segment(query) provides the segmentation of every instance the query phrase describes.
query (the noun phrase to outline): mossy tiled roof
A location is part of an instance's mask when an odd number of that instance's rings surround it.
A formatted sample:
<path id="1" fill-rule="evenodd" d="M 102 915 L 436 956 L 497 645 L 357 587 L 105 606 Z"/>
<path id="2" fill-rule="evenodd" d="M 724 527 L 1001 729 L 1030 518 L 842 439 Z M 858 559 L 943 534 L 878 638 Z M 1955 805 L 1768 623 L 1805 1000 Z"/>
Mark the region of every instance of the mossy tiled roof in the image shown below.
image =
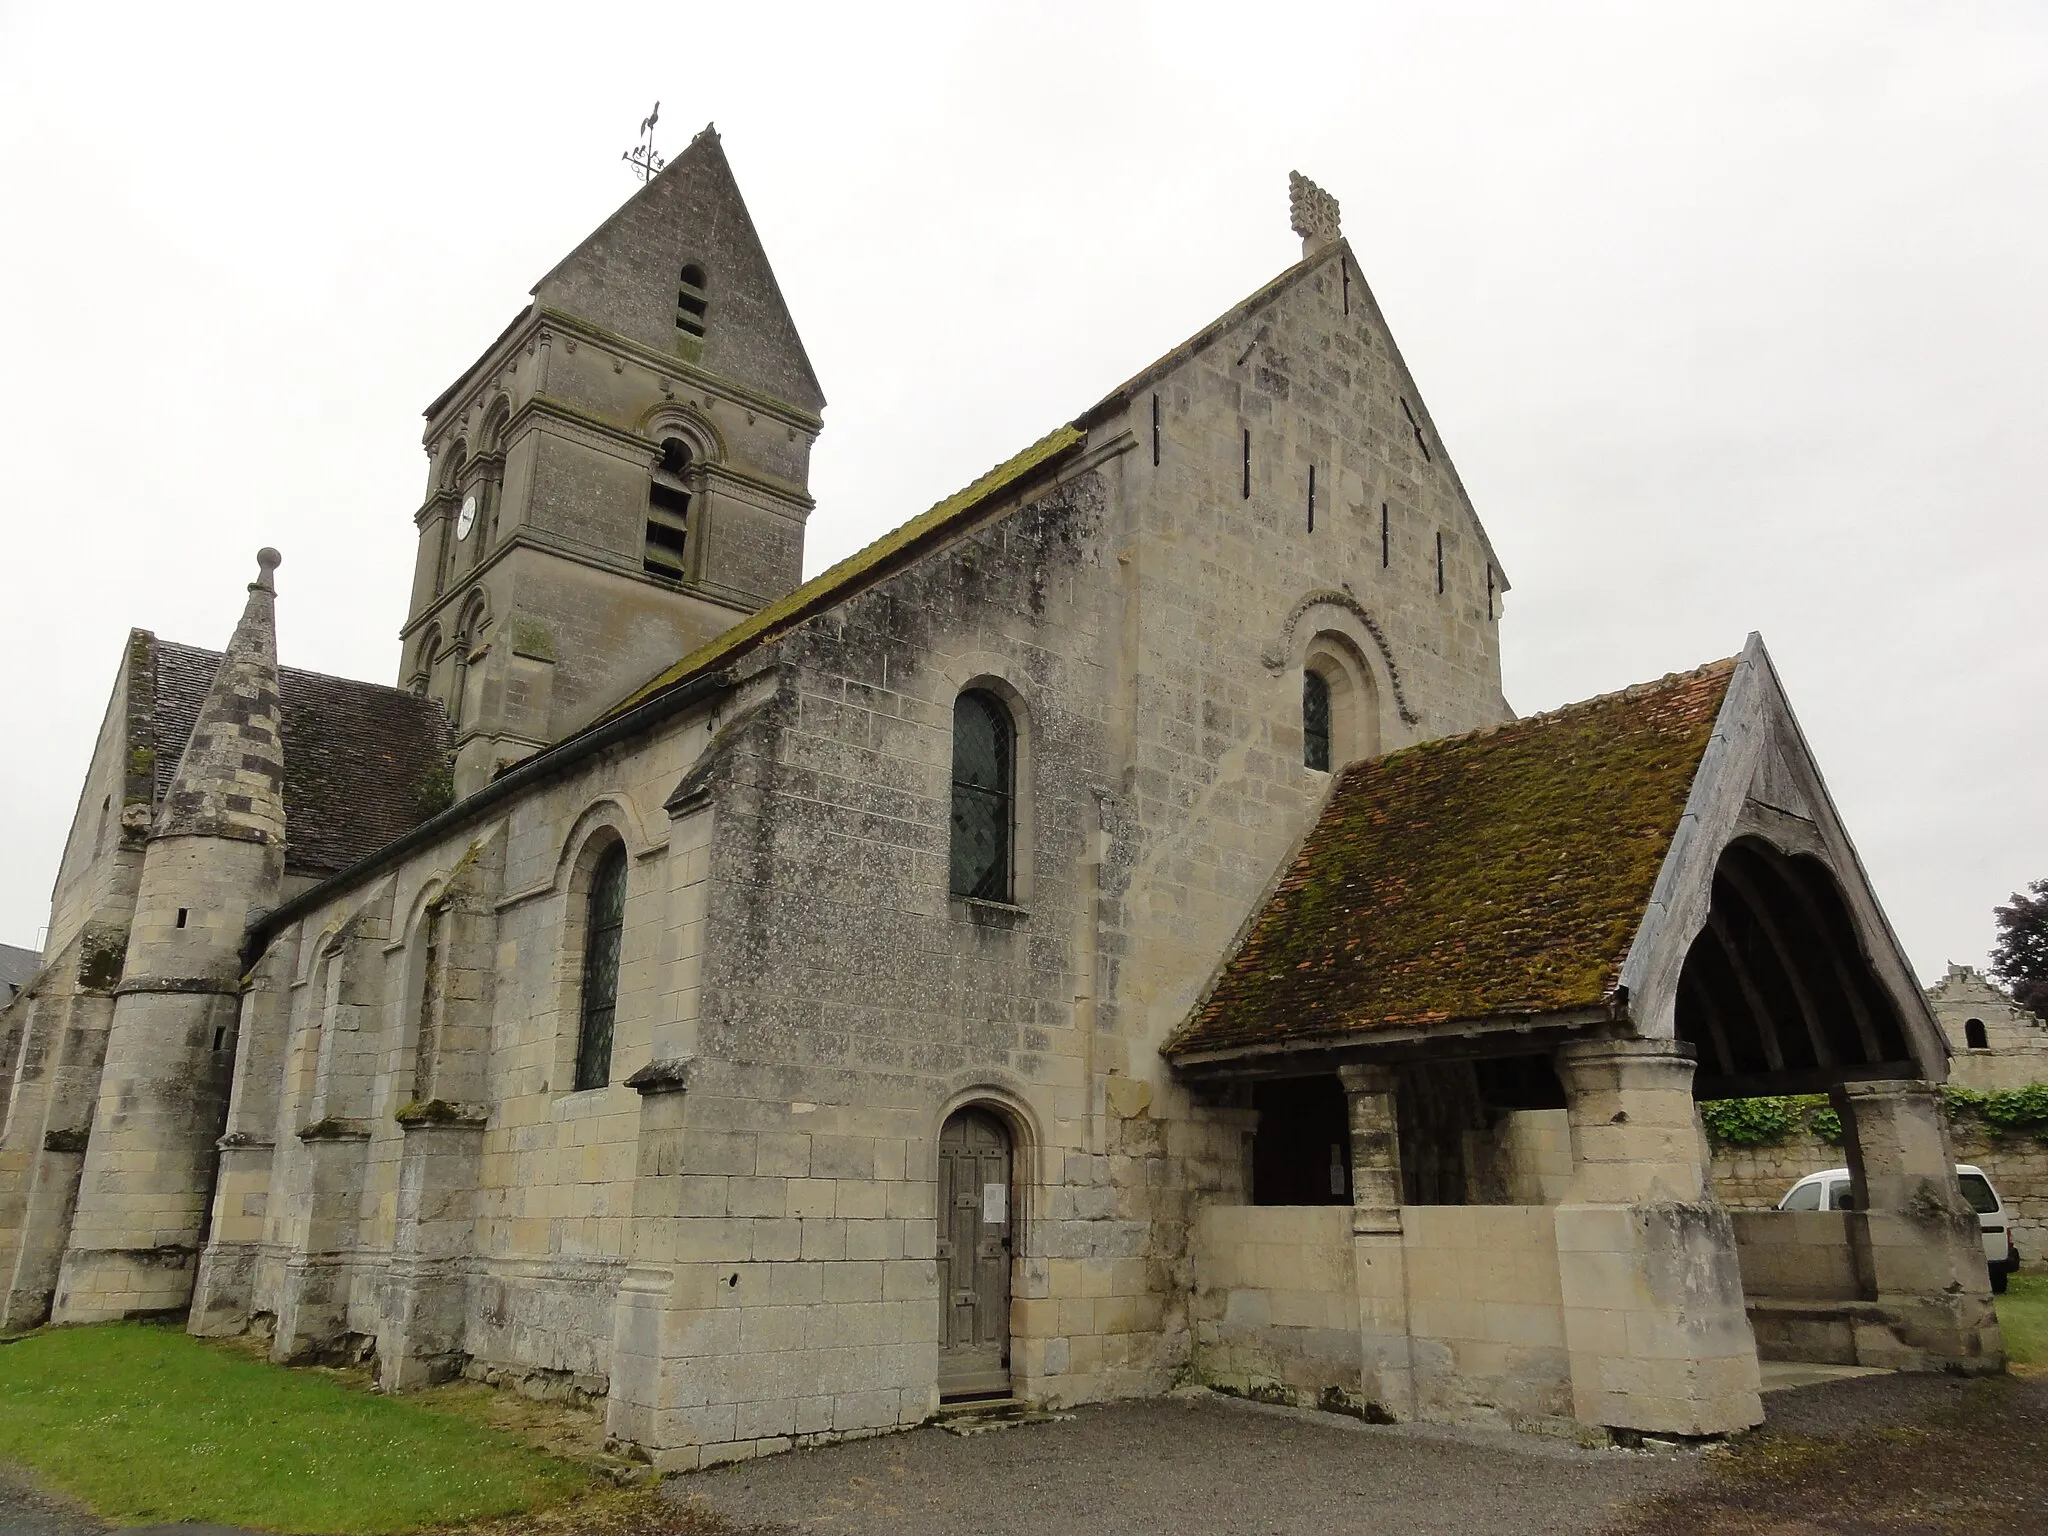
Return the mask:
<path id="1" fill-rule="evenodd" d="M 1609 1002 L 1679 821 L 1736 664 L 1731 660 L 1506 725 L 1412 747 L 1347 768 L 1291 866 L 1203 1003 L 1163 1048 L 1169 1057 L 1255 1046 L 1325 1043 L 1371 1031 L 1583 1010 Z"/>
<path id="2" fill-rule="evenodd" d="M 896 528 L 730 628 L 670 666 L 619 703 L 604 718 L 615 716 L 672 686 L 730 660 L 850 595 L 893 568 L 898 558 L 950 533 L 956 524 L 964 525 L 989 499 L 1077 447 L 1086 435 L 1074 425 L 1064 425 L 923 513 Z"/>

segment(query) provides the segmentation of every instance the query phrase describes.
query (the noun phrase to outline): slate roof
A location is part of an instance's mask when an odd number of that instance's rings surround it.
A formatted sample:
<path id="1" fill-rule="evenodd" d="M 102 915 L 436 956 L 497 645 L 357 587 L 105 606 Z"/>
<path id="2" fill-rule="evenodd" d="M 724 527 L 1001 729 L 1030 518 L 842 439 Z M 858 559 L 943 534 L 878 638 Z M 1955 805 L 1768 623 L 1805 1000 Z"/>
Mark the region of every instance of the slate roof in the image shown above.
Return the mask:
<path id="1" fill-rule="evenodd" d="M 12 1000 L 34 976 L 40 966 L 41 956 L 38 952 L 0 943 L 0 1007 Z"/>
<path id="2" fill-rule="evenodd" d="M 1330 1043 L 1380 1030 L 1571 1012 L 1610 1004 L 1736 667 L 1732 659 L 1519 721 L 1404 749 L 1345 769 L 1321 816 L 1206 997 L 1162 1049 L 1171 1058 L 1250 1047 Z"/>
<path id="3" fill-rule="evenodd" d="M 412 828 L 439 805 L 422 803 L 430 782 L 445 765 L 450 735 L 441 704 L 391 687 L 282 667 L 278 668 L 285 781 L 286 867 L 289 872 L 322 875 L 345 869 Z M 161 804 L 221 658 L 221 652 L 159 640 L 154 643 L 155 793 Z"/>

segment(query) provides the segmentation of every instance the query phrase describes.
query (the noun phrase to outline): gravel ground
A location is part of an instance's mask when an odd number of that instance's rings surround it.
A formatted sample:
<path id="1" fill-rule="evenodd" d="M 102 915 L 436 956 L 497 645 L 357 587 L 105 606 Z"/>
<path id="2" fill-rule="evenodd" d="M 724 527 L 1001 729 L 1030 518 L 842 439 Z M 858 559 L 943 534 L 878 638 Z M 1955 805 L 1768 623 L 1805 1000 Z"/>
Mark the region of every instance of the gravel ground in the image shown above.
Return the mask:
<path id="1" fill-rule="evenodd" d="M 1865 1378 L 1767 1396 L 1767 1423 L 1693 1487 L 1649 1501 L 1616 1525 L 1613 1536 L 1886 1536 L 1894 1533 L 1936 1536 L 2048 1532 L 2048 1378 L 2033 1376 L 1974 1380 L 1918 1375 Z"/>
<path id="2" fill-rule="evenodd" d="M 1079 1409 L 1071 1422 L 1027 1425 L 964 1438 L 932 1429 L 762 1460 L 670 1480 L 668 1496 L 742 1530 L 797 1531 L 809 1536 L 1039 1536 L 1051 1531 L 1097 1536 L 1250 1536 L 1254 1533 L 1598 1532 L 1630 1503 L 1687 1486 L 1702 1474 L 1700 1456 L 1587 1450 L 1520 1434 L 1372 1426 L 1319 1413 L 1268 1409 L 1207 1395 Z"/>

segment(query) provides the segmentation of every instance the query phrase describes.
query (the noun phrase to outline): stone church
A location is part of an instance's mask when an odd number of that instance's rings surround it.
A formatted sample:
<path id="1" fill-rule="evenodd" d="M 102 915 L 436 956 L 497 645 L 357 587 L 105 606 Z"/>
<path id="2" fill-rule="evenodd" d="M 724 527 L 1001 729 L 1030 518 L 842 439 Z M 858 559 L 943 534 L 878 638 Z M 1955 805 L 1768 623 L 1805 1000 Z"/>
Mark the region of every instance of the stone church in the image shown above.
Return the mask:
<path id="1" fill-rule="evenodd" d="M 1000 466 L 814 579 L 800 574 L 824 397 L 715 133 L 708 129 L 535 285 L 530 302 L 426 411 L 427 479 L 396 687 L 298 672 L 277 663 L 278 554 L 267 549 L 224 651 L 130 632 L 60 869 L 41 968 L 1 1015 L 0 1267 L 6 1328 L 169 1313 L 200 1335 L 258 1331 L 279 1360 L 366 1359 L 389 1390 L 458 1374 L 600 1402 L 614 1438 L 679 1468 L 918 1424 L 961 1403 L 1054 1406 L 1203 1385 L 1367 1415 L 1710 1436 L 1757 1422 L 1760 1356 L 1991 1371 L 2003 1358 L 1983 1264 L 1934 1102 L 1948 1054 L 1759 640 L 1694 671 L 1521 720 L 1502 698 L 1499 631 L 1509 580 L 1323 191 L 1293 179 L 1300 261 Z M 1739 1224 L 1711 1197 L 1697 1098 L 1829 1090 L 1848 1125 L 1858 1209 Z"/>

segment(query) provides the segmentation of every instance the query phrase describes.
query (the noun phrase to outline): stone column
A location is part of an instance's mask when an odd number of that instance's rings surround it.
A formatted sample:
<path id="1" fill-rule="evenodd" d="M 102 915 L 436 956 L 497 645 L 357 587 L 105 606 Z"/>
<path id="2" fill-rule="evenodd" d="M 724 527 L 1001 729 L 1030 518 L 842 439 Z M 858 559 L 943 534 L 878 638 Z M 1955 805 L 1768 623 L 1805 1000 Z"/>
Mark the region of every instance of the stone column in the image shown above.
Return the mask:
<path id="1" fill-rule="evenodd" d="M 616 1299 L 606 1426 L 610 1439 L 641 1447 L 662 1467 L 694 1464 L 678 1451 L 694 1441 L 685 1424 L 676 1374 L 686 1362 L 675 1357 L 685 1352 L 677 1335 L 702 1333 L 699 1315 L 683 1311 L 690 1301 L 676 1294 L 678 1238 L 685 1210 L 682 1153 L 685 1102 L 691 1066 L 689 1057 L 652 1061 L 625 1080 L 641 1094 L 630 1260 Z M 725 1308 L 731 1338 L 722 1341 L 727 1348 L 737 1344 L 738 1309 Z"/>
<path id="2" fill-rule="evenodd" d="M 390 1280 L 379 1328 L 379 1387 L 390 1392 L 432 1384 L 459 1375 L 466 1362 L 468 1283 L 474 1252 L 475 1210 L 487 1116 L 477 1107 L 457 1107 L 439 1099 L 404 1107 L 397 1117 L 404 1133 Z"/>
<path id="3" fill-rule="evenodd" d="M 1854 1202 L 1848 1230 L 1865 1294 L 1880 1315 L 1856 1323 L 1857 1363 L 1901 1369 L 1994 1373 L 2004 1368 L 2002 1337 L 1992 1303 L 1978 1220 L 1961 1195 L 1938 1089 L 1924 1080 L 1855 1082 L 1836 1087 L 1831 1097 L 1843 1124 Z"/>
<path id="4" fill-rule="evenodd" d="M 1576 1418 L 1585 1423 L 1629 1430 L 1693 1436 L 1731 1433 L 1762 1421 L 1756 1348 L 1746 1314 L 1732 1221 L 1712 1195 L 1691 1089 L 1695 1063 L 1689 1047 L 1664 1039 L 1573 1044 L 1558 1051 L 1557 1064 L 1567 1095 L 1575 1173 L 1565 1201 L 1555 1211 L 1562 1296 Z"/>
<path id="5" fill-rule="evenodd" d="M 1348 1100 L 1352 1174 L 1353 1210 L 1352 1221 L 1361 1354 L 1361 1392 L 1365 1403 L 1374 1404 L 1397 1420 L 1414 1417 L 1415 1400 L 1401 1216 L 1402 1187 L 1394 1069 L 1381 1065 L 1356 1065 L 1338 1069 Z"/>

